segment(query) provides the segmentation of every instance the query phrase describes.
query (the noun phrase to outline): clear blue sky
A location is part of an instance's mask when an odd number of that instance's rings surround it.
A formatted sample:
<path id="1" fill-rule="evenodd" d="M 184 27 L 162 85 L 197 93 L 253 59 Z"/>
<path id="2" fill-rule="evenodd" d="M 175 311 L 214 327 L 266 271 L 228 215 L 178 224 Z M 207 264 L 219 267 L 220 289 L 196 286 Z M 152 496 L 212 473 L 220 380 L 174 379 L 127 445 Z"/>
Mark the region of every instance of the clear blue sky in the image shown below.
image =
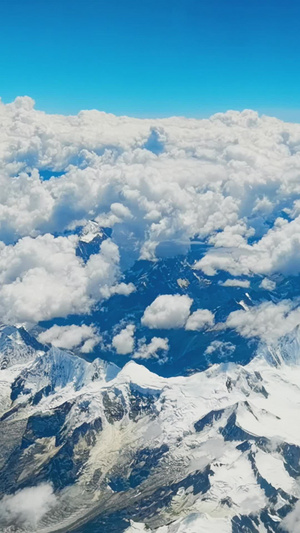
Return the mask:
<path id="1" fill-rule="evenodd" d="M 96 108 L 109 112 L 139 116 L 152 116 L 182 115 L 199 117 L 230 109 L 252 108 L 290 120 L 300 121 L 300 6 L 299 0 L 63 0 L 0 0 L 0 95 L 5 103 L 19 95 L 30 94 L 36 101 L 36 107 L 49 112 L 75 113 L 82 109 Z"/>

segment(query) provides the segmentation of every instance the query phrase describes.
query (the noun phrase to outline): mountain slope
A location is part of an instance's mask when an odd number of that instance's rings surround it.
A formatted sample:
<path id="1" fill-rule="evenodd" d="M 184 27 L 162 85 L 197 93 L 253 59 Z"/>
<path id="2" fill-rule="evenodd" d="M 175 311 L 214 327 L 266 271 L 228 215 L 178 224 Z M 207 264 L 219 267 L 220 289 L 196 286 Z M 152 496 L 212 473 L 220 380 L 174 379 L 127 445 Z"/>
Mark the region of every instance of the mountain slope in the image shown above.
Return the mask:
<path id="1" fill-rule="evenodd" d="M 33 341 L 16 329 L 1 328 L 1 356 L 3 361 L 14 349 L 16 364 L 5 365 L 0 374 L 1 391 L 5 401 L 1 421 L 2 440 L 0 486 L 4 498 L 0 507 L 0 524 L 7 532 L 13 524 L 17 531 L 126 531 L 143 531 L 144 524 L 158 533 L 208 530 L 243 531 L 279 531 L 279 523 L 299 499 L 300 449 L 300 431 L 296 423 L 300 396 L 300 370 L 289 361 L 297 335 L 292 343 L 290 337 L 280 347 L 284 360 L 279 368 L 259 355 L 244 367 L 234 364 L 215 365 L 203 372 L 186 377 L 161 378 L 135 362 L 130 362 L 121 370 L 111 364 L 99 360 L 89 363 L 71 353 L 56 349 L 45 351 L 31 346 Z M 25 520 L 6 511 L 12 494 L 48 484 L 54 492 L 55 502 L 37 521 L 32 518 Z"/>

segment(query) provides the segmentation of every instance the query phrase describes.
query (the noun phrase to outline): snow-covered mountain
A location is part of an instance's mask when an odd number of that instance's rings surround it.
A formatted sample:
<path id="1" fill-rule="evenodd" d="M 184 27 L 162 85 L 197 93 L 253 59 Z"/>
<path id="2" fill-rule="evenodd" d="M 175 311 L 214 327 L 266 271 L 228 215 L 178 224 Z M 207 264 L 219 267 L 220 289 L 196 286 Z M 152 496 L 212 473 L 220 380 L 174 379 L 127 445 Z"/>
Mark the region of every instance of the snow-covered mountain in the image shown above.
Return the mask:
<path id="1" fill-rule="evenodd" d="M 46 351 L 22 330 L 11 327 L 1 327 L 1 433 L 2 437 L 0 487 L 5 496 L 0 507 L 1 530 L 51 532 L 58 531 L 103 532 L 124 531 L 132 533 L 138 531 L 197 533 L 204 531 L 277 531 L 300 497 L 300 432 L 297 420 L 300 398 L 300 368 L 295 363 L 295 343 L 299 342 L 298 330 L 280 343 L 281 364 L 266 355 L 266 348 L 246 366 L 229 363 L 213 365 L 205 371 L 184 377 L 162 378 L 132 360 L 121 369 L 98 359 L 90 363 L 70 352 L 54 348 Z M 40 517 L 38 513 L 26 517 L 12 505 L 13 499 L 29 490 L 44 490 L 48 486 L 51 492 L 49 507 Z"/>

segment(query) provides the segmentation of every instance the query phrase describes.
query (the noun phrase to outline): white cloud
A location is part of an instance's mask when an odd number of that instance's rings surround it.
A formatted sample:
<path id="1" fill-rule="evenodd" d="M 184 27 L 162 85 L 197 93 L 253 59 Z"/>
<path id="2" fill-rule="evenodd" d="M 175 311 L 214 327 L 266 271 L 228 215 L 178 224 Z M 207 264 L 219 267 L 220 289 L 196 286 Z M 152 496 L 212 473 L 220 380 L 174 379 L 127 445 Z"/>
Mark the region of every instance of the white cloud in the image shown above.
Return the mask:
<path id="1" fill-rule="evenodd" d="M 129 324 L 116 335 L 112 338 L 112 344 L 118 354 L 126 355 L 133 352 L 134 348 L 134 337 L 135 327 L 133 324 Z"/>
<path id="2" fill-rule="evenodd" d="M 277 304 L 270 302 L 265 302 L 259 305 L 243 310 L 234 311 L 227 316 L 226 325 L 227 327 L 236 329 L 241 335 L 247 338 L 257 337 L 267 342 L 274 342 L 281 337 L 291 332 L 294 328 L 300 324 L 300 308 L 290 300 L 283 300 Z"/>
<path id="3" fill-rule="evenodd" d="M 136 291 L 136 288 L 133 283 L 127 283 L 121 282 L 109 288 L 109 292 L 111 295 L 116 294 L 127 296 Z"/>
<path id="4" fill-rule="evenodd" d="M 102 242 L 99 253 L 90 257 L 86 264 L 76 254 L 76 248 L 78 240 L 77 236 L 63 237 L 57 237 L 48 234 L 35 238 L 25 237 L 17 242 L 15 246 L 2 244 L 0 260 L 0 312 L 1 320 L 8 323 L 32 323 L 60 316 L 88 312 L 96 302 L 117 292 L 128 294 L 133 290 L 133 286 L 128 287 L 124 284 L 118 285 L 118 279 L 120 275 L 118 246 L 108 239 Z"/>
<path id="5" fill-rule="evenodd" d="M 213 326 L 214 324 L 214 314 L 210 311 L 207 309 L 198 309 L 188 317 L 185 327 L 186 330 L 198 331 L 208 326 Z"/>
<path id="6" fill-rule="evenodd" d="M 210 343 L 210 344 L 206 349 L 204 353 L 209 355 L 217 351 L 218 351 L 221 357 L 225 357 L 231 354 L 235 351 L 235 347 L 232 343 L 215 340 Z"/>
<path id="7" fill-rule="evenodd" d="M 260 117 L 251 110 L 214 115 L 209 119 L 197 120 L 174 117 L 169 119 L 143 120 L 115 116 L 97 111 L 84 111 L 73 117 L 50 115 L 34 110 L 32 99 L 25 97 L 7 105 L 0 104 L 1 135 L 0 140 L 1 191 L 0 196 L 0 238 L 9 243 L 19 237 L 63 230 L 76 220 L 93 218 L 113 226 L 113 240 L 122 248 L 131 243 L 136 256 L 153 259 L 157 246 L 171 241 L 174 247 L 188 245 L 189 239 L 196 235 L 208 237 L 213 245 L 237 248 L 247 246 L 247 238 L 254 232 L 253 227 L 265 227 L 264 217 L 271 216 L 280 203 L 294 216 L 298 213 L 290 207 L 299 194 L 300 148 L 300 125 L 286 124 L 271 117 Z M 153 140 L 153 131 L 156 139 L 163 139 L 159 156 L 147 149 Z M 45 169 L 62 172 L 60 176 L 41 182 L 40 175 Z M 269 266 L 266 252 L 261 269 L 281 268 L 281 263 L 273 257 Z M 264 240 L 260 246 L 247 248 L 251 255 L 264 255 L 264 246 L 268 244 Z M 245 256 L 239 271 L 252 270 L 258 258 L 248 264 Z M 296 228 L 291 226 L 291 232 L 296 236 Z M 236 263 L 229 268 L 238 269 Z"/>
<path id="8" fill-rule="evenodd" d="M 133 359 L 143 359 L 158 358 L 158 352 L 166 352 L 169 350 L 169 346 L 168 339 L 159 337 L 153 337 L 148 344 L 141 344 L 138 349 L 133 355 Z"/>
<path id="9" fill-rule="evenodd" d="M 227 287 L 234 287 L 249 288 L 250 286 L 250 281 L 248 280 L 230 279 L 228 279 L 220 285 Z"/>
<path id="10" fill-rule="evenodd" d="M 253 213 L 258 213 L 264 215 L 271 213 L 274 207 L 274 206 L 267 196 L 263 196 L 262 198 L 258 198 L 256 199 L 254 204 Z"/>
<path id="11" fill-rule="evenodd" d="M 56 503 L 56 496 L 54 495 L 52 485 L 45 483 L 43 483 L 35 487 L 26 488 L 12 495 L 6 496 L 0 501 L 0 510 L 1 522 L 7 527 L 12 526 L 27 529 L 25 530 L 35 531 L 39 521 Z"/>
<path id="12" fill-rule="evenodd" d="M 12 248 L 4 247 L 1 253 L 12 258 L 12 271 L 2 263 L 0 277 L 4 272 L 8 280 L 0 290 L 2 319 L 13 321 L 33 321 L 91 309 L 92 302 L 115 293 L 128 294 L 133 286 L 117 285 L 119 265 L 139 258 L 152 259 L 167 249 L 172 252 L 188 250 L 190 238 L 197 236 L 208 240 L 211 249 L 195 266 L 210 276 L 223 269 L 234 276 L 261 274 L 268 276 L 275 272 L 294 274 L 299 273 L 300 255 L 299 175 L 300 171 L 300 125 L 290 124 L 246 110 L 242 112 L 229 111 L 204 120 L 177 118 L 144 120 L 121 117 L 96 111 L 84 111 L 73 117 L 50 115 L 35 110 L 31 99 L 25 96 L 8 105 L 0 104 L 0 239 L 8 245 L 16 243 Z M 70 237 L 62 237 L 66 262 L 60 274 L 44 264 L 42 258 L 33 266 L 27 257 L 28 269 L 23 271 L 20 278 L 14 277 L 16 256 L 29 245 L 28 237 L 33 238 L 49 259 L 49 248 L 57 248 L 57 236 L 51 246 L 48 234 L 57 234 L 74 227 L 79 220 L 83 225 L 90 220 L 112 227 L 112 239 L 84 267 L 74 253 L 74 243 Z M 46 180 L 40 179 L 45 171 L 62 174 Z M 159 141 L 160 149 L 151 151 L 154 142 Z M 288 222 L 277 214 L 289 214 Z M 255 236 L 254 244 L 248 244 L 249 236 Z M 118 247 L 112 255 L 105 247 L 112 249 Z M 66 263 L 70 271 L 66 279 Z"/>
<path id="13" fill-rule="evenodd" d="M 287 516 L 283 519 L 281 524 L 282 528 L 282 530 L 287 532 L 288 533 L 300 533 L 300 503 L 298 500 L 295 505 L 291 512 L 287 514 Z"/>
<path id="14" fill-rule="evenodd" d="M 225 270 L 235 276 L 241 275 L 262 274 L 271 274 L 277 272 L 296 275 L 300 272 L 300 216 L 290 222 L 281 218 L 277 218 L 273 228 L 268 231 L 258 242 L 252 245 L 245 244 L 235 248 L 226 248 L 219 250 L 213 250 L 193 265 L 195 269 L 200 269 L 209 276 L 215 275 L 218 270 Z"/>
<path id="15" fill-rule="evenodd" d="M 116 202 L 111 204 L 109 213 L 102 214 L 97 217 L 97 221 L 101 226 L 108 227 L 112 227 L 116 224 L 118 224 L 127 219 L 133 218 L 130 211 L 127 207 L 120 203 Z"/>
<path id="16" fill-rule="evenodd" d="M 83 353 L 87 353 L 92 350 L 101 338 L 97 333 L 96 328 L 92 326 L 83 325 L 79 326 L 76 325 L 64 326 L 55 325 L 39 334 L 38 339 L 41 343 L 50 344 L 56 347 L 67 349 L 72 349 L 81 345 L 82 344 L 81 350 Z"/>
<path id="17" fill-rule="evenodd" d="M 153 329 L 165 329 L 180 328 L 184 326 L 189 316 L 190 310 L 193 300 L 187 296 L 177 294 L 175 295 L 160 295 L 147 307 L 141 320 L 143 325 Z"/>

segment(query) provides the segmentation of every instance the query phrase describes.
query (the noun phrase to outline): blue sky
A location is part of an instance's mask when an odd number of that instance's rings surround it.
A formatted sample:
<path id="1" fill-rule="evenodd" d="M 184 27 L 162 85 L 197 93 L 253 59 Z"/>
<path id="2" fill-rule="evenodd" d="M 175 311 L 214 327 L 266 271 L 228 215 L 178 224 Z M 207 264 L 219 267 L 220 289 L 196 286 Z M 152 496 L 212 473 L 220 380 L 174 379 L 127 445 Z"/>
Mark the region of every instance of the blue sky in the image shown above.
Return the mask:
<path id="1" fill-rule="evenodd" d="M 145 117 L 176 115 L 203 117 L 220 110 L 251 108 L 289 120 L 300 121 L 300 3 L 295 0 L 138 0 L 50 0 L 1 0 L 0 42 L 0 94 L 4 102 L 12 101 L 17 95 L 31 95 L 36 101 L 36 107 L 49 112 L 75 113 L 82 109 L 97 108 L 108 112 Z"/>

